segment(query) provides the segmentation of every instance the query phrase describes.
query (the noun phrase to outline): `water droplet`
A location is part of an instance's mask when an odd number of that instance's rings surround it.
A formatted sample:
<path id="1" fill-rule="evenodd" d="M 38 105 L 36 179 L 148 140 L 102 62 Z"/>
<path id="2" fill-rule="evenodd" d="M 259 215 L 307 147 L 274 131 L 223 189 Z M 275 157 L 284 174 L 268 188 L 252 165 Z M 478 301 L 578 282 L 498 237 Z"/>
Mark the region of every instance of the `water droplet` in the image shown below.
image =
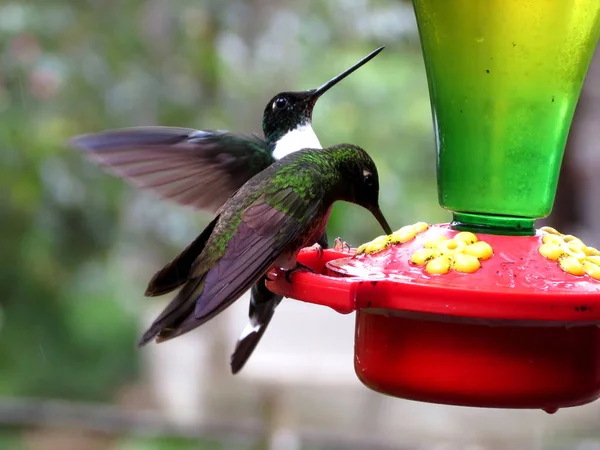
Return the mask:
<path id="1" fill-rule="evenodd" d="M 549 407 L 547 408 L 543 408 L 544 411 L 549 414 L 554 414 L 560 409 L 556 407 Z"/>
<path id="2" fill-rule="evenodd" d="M 475 38 L 476 42 L 481 43 L 484 41 L 484 37 L 482 36 L 477 37 Z"/>

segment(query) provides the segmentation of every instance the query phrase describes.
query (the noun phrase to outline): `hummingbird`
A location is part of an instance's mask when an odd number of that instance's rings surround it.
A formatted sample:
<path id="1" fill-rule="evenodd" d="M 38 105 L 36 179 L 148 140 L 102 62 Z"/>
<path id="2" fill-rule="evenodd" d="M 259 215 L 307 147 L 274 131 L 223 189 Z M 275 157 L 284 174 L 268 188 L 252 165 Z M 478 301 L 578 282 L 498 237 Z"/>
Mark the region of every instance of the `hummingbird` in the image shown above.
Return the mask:
<path id="1" fill-rule="evenodd" d="M 214 213 L 239 189 L 252 177 L 286 155 L 304 148 L 322 148 L 312 126 L 312 113 L 317 100 L 332 87 L 373 58 L 383 50 L 382 46 L 318 88 L 304 91 L 281 92 L 270 99 L 264 109 L 262 124 L 264 137 L 254 134 L 241 134 L 220 130 L 200 130 L 172 127 L 137 127 L 113 130 L 77 136 L 70 141 L 71 145 L 85 151 L 89 158 L 113 174 L 124 179 L 134 186 L 150 191 L 161 197 L 182 205 Z M 252 288 L 250 297 L 249 322 L 240 335 L 231 358 L 231 369 L 234 374 L 241 370 L 258 344 L 283 297 L 268 290 L 264 276 Z M 191 263 L 184 259 L 179 261 L 179 272 L 173 272 L 171 276 L 178 274 L 184 280 Z M 316 242 L 319 248 L 328 248 L 326 233 Z"/>
<path id="2" fill-rule="evenodd" d="M 154 340 L 158 343 L 175 338 L 200 326 L 224 310 L 273 268 L 280 268 L 286 271 L 286 277 L 297 270 L 310 269 L 298 263 L 296 258 L 301 249 L 315 242 L 323 235 L 334 201 L 345 201 L 359 205 L 370 211 L 388 235 L 392 232 L 379 206 L 379 180 L 376 165 L 364 149 L 350 144 L 342 144 L 323 149 L 301 149 L 282 158 L 248 180 L 217 212 L 214 218 L 197 238 L 179 255 L 153 276 L 147 288 L 147 295 L 163 294 L 181 287 L 178 293 L 142 336 L 138 344 L 142 346 Z M 186 279 L 182 279 L 179 273 L 183 260 L 189 268 Z"/>

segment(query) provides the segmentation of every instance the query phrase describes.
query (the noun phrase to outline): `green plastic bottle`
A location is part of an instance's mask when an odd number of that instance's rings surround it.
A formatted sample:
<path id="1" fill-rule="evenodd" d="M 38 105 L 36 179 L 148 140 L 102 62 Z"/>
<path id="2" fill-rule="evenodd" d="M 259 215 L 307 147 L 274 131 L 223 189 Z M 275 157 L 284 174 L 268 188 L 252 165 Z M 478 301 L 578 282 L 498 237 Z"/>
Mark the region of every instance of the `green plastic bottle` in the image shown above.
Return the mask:
<path id="1" fill-rule="evenodd" d="M 428 78 L 437 147 L 437 179 L 440 205 L 453 212 L 457 228 L 512 234 L 532 234 L 535 219 L 549 215 L 553 206 L 565 144 L 583 82 L 600 34 L 600 0 L 414 0 Z"/>

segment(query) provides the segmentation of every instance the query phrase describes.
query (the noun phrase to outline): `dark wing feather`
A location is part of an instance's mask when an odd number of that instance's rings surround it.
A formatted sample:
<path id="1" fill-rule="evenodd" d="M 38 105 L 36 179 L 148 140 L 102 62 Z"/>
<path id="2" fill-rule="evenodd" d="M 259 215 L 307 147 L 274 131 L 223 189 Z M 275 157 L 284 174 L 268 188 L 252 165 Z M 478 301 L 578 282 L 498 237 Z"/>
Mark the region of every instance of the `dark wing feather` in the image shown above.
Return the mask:
<path id="1" fill-rule="evenodd" d="M 222 257 L 207 272 L 203 263 L 204 252 L 197 261 L 193 276 L 144 335 L 140 343 L 142 346 L 156 335 L 158 343 L 181 335 L 201 325 L 228 307 L 253 285 L 266 271 L 276 263 L 281 256 L 294 258 L 303 244 L 302 239 L 306 224 L 315 219 L 319 208 L 319 204 L 307 204 L 289 189 L 285 195 L 277 195 L 283 202 L 285 213 L 269 205 L 262 197 L 246 210 L 234 235 L 230 240 Z M 301 222 L 294 217 L 302 217 L 309 220 Z"/>
<path id="2" fill-rule="evenodd" d="M 220 216 L 218 214 L 207 226 L 199 236 L 174 259 L 157 272 L 150 281 L 145 293 L 146 296 L 157 296 L 165 294 L 179 287 L 188 281 L 191 269 L 194 263 L 204 248 Z"/>
<path id="3" fill-rule="evenodd" d="M 202 131 L 185 128 L 163 127 L 137 127 L 77 136 L 69 141 L 72 146 L 84 150 L 89 158 L 113 174 L 138 187 L 180 204 L 214 212 L 249 179 L 273 163 L 274 159 L 265 141 L 256 135 L 237 135 L 224 131 Z"/>

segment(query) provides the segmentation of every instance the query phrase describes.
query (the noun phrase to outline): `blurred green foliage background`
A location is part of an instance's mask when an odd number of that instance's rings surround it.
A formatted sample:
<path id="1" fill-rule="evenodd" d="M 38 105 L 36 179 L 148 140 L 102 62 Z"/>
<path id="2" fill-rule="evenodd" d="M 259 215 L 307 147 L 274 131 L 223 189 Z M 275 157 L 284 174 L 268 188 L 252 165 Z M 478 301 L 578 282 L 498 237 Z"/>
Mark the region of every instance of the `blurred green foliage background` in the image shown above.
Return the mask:
<path id="1" fill-rule="evenodd" d="M 395 228 L 415 220 L 437 221 L 446 217 L 437 205 L 434 175 L 434 146 L 424 70 L 409 3 L 385 1 L 355 2 L 193 1 L 7 1 L 0 4 L 0 214 L 2 229 L 0 248 L 0 395 L 112 402 L 122 386 L 140 377 L 139 353 L 135 347 L 143 285 L 135 283 L 119 262 L 123 254 L 149 249 L 169 257 L 204 227 L 209 216 L 163 203 L 106 174 L 64 144 L 71 135 L 111 128 L 154 124 L 258 132 L 264 103 L 277 91 L 314 88 L 381 45 L 388 46 L 382 54 L 320 99 L 314 115 L 314 127 L 324 146 L 347 141 L 367 148 L 378 164 L 382 181 L 382 208 Z M 379 234 L 378 226 L 366 212 L 349 205 L 337 205 L 327 231 L 356 245 Z M 143 445 L 123 448 L 155 448 Z"/>

